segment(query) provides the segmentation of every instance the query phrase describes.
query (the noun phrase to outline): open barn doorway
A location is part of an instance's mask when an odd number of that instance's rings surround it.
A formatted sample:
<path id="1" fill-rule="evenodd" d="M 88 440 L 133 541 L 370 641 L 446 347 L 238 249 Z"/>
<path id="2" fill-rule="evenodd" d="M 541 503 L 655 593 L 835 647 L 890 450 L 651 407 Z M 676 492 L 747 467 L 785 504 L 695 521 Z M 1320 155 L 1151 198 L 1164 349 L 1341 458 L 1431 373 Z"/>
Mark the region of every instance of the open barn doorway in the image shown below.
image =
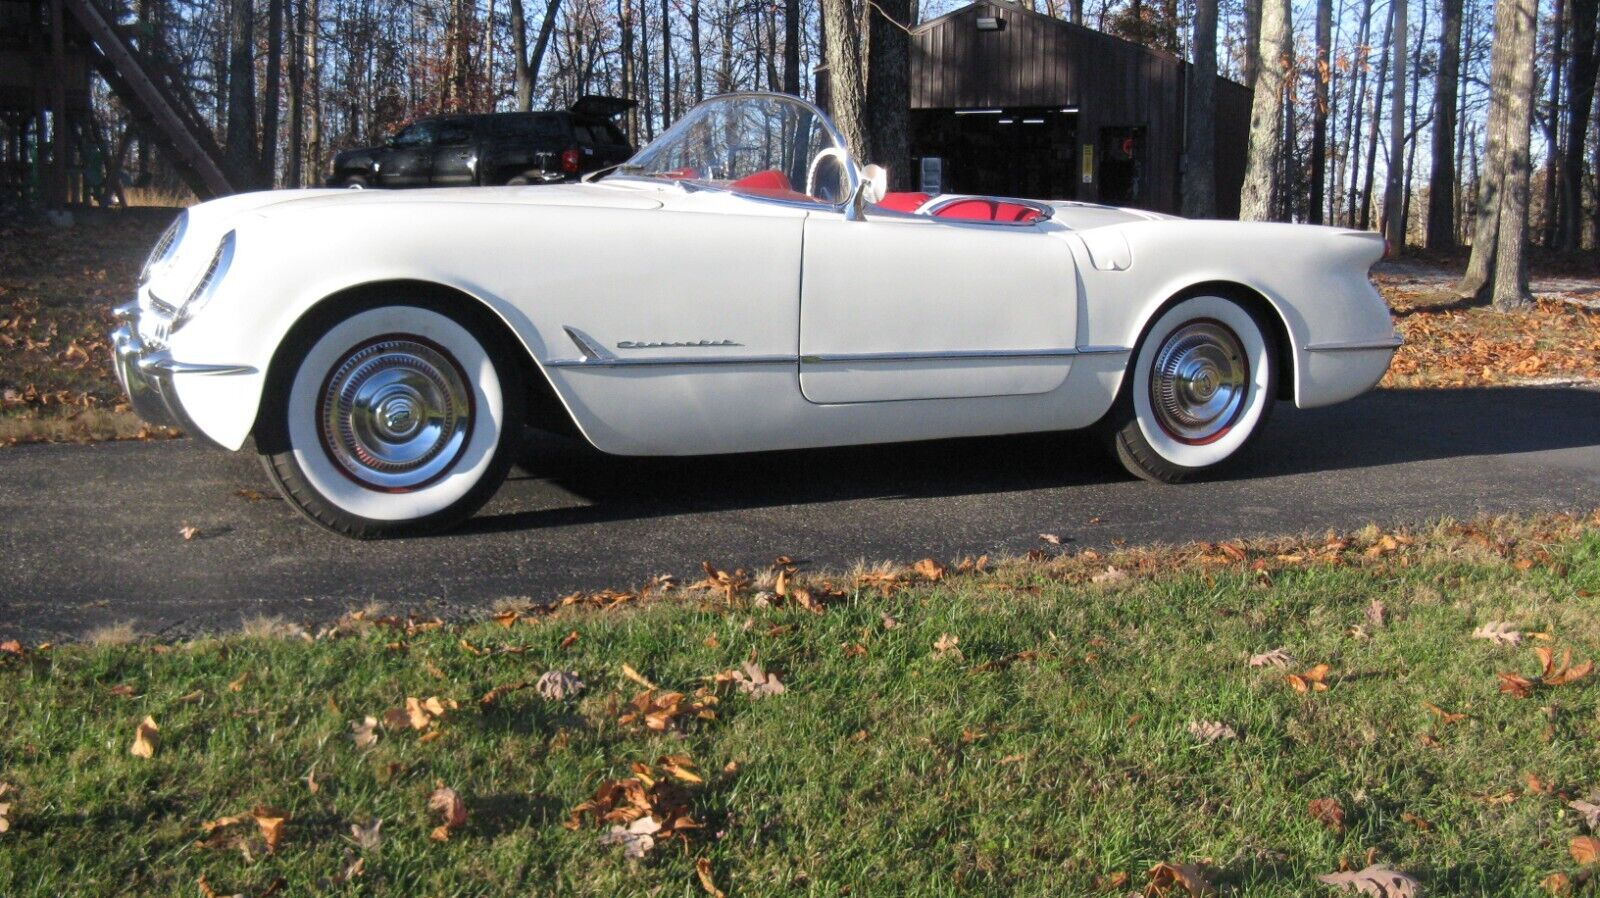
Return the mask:
<path id="1" fill-rule="evenodd" d="M 973 194 L 1064 200 L 1076 199 L 1077 171 L 1077 112 L 1070 107 L 1024 108 L 993 109 L 928 109 L 912 111 L 912 157 L 925 181 L 918 186 L 930 192 Z M 938 179 L 937 190 L 931 190 L 926 178 Z M 924 159 L 939 160 L 934 165 L 925 164 Z"/>

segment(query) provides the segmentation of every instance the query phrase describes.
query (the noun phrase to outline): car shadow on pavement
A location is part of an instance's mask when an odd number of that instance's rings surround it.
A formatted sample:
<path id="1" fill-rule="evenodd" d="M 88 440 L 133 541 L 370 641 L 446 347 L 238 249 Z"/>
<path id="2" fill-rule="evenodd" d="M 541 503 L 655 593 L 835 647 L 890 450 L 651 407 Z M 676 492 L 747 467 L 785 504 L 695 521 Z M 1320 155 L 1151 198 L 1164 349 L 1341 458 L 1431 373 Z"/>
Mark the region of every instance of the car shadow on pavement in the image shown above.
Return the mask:
<path id="1" fill-rule="evenodd" d="M 956 497 L 1108 483 L 1129 479 L 1086 431 L 688 458 L 626 458 L 601 454 L 580 440 L 541 435 L 535 439 L 522 469 L 505 489 L 515 491 L 517 479 L 547 482 L 581 501 L 561 507 L 481 514 L 466 525 L 464 532 L 495 532 L 723 510 L 777 507 L 846 500 Z M 1281 401 L 1254 446 L 1217 477 L 1230 480 L 1288 476 L 1425 461 L 1600 446 L 1600 391 L 1557 386 L 1378 390 L 1338 406 L 1303 411 Z M 1159 489 L 1163 487 L 1129 483 L 1131 489 Z"/>

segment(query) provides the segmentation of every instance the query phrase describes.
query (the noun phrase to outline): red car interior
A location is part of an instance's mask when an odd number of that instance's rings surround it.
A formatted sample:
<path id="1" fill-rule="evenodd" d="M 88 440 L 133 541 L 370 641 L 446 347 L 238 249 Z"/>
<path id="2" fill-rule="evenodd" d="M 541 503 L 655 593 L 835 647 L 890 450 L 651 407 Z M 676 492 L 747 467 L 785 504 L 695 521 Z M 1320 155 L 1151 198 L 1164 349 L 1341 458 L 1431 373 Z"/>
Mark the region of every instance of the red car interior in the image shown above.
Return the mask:
<path id="1" fill-rule="evenodd" d="M 1024 223 L 1036 221 L 1042 217 L 1037 210 L 1021 204 L 981 198 L 972 198 L 954 202 L 941 208 L 934 213 L 935 217 L 952 219 Z M 746 176 L 731 183 L 730 187 L 749 193 L 773 198 L 808 200 L 812 198 L 795 191 L 788 177 L 776 169 L 770 169 Z M 890 192 L 876 205 L 881 208 L 904 213 L 914 213 L 931 198 L 929 194 L 918 192 Z"/>

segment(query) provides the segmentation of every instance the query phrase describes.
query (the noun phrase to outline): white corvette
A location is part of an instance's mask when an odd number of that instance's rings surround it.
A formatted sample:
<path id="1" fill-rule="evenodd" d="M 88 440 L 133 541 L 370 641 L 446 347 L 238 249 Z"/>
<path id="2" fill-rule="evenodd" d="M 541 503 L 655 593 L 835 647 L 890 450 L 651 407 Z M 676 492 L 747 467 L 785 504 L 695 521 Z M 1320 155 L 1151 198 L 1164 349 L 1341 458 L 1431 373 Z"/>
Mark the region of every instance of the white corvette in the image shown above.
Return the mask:
<path id="1" fill-rule="evenodd" d="M 187 209 L 156 247 L 114 338 L 117 371 L 138 413 L 232 450 L 252 441 L 283 496 L 314 522 L 351 537 L 379 537 L 442 528 L 469 517 L 501 484 L 525 427 L 573 428 L 601 451 L 626 455 L 722 453 L 1096 427 L 1128 470 L 1151 480 L 1179 482 L 1234 456 L 1261 427 L 1276 398 L 1309 408 L 1352 398 L 1380 380 L 1400 340 L 1367 274 L 1385 246 L 1375 234 L 1306 226 L 1199 221 L 1086 204 L 884 192 L 882 169 L 858 167 L 820 110 L 792 96 L 751 93 L 709 99 L 623 166 L 581 184 L 394 192 L 319 190 L 263 192 L 225 198 Z"/>

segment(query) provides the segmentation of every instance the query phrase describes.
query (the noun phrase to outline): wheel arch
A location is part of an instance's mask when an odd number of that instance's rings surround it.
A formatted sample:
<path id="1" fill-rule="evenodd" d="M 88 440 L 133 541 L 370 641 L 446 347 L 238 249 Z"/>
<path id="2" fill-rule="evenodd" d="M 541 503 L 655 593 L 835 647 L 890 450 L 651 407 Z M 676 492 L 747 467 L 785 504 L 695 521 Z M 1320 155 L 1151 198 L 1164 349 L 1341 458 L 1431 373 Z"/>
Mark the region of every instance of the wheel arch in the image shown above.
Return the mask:
<path id="1" fill-rule="evenodd" d="M 310 304 L 297 316 L 277 344 L 266 370 L 263 393 L 281 395 L 293 373 L 291 354 L 306 334 L 320 332 L 360 305 L 385 300 L 430 299 L 445 307 L 443 311 L 492 341 L 516 364 L 527 395 L 527 420 L 564 433 L 580 434 L 574 419 L 525 340 L 500 309 L 486 299 L 455 286 L 427 280 L 399 278 L 365 282 L 339 289 Z M 268 403 L 262 402 L 250 431 L 259 442 L 273 437 L 263 425 Z"/>
<path id="2" fill-rule="evenodd" d="M 1219 296 L 1237 302 L 1269 327 L 1275 350 L 1274 360 L 1278 367 L 1276 399 L 1294 401 L 1298 372 L 1298 359 L 1294 350 L 1293 338 L 1282 310 L 1263 292 L 1240 282 L 1225 280 L 1208 280 L 1194 283 L 1177 290 L 1160 303 L 1145 317 L 1133 346 L 1137 349 L 1153 326 L 1167 310 L 1185 300 L 1198 296 Z"/>

